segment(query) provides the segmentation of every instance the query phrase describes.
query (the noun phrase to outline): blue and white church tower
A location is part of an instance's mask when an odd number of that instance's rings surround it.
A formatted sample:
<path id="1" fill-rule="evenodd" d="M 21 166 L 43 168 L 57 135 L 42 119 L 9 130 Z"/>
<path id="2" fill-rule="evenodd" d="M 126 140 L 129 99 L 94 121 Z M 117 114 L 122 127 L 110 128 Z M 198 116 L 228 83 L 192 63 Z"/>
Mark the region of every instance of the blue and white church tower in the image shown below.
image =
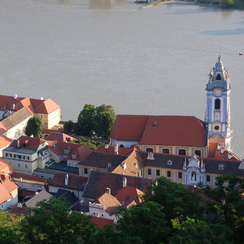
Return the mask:
<path id="1" fill-rule="evenodd" d="M 231 135 L 232 131 L 230 129 L 230 122 L 231 118 L 230 109 L 230 98 L 231 86 L 229 78 L 229 71 L 224 66 L 221 60 L 220 54 L 217 62 L 209 74 L 209 80 L 206 86 L 207 95 L 207 106 L 205 114 L 205 122 L 207 127 L 206 129 L 208 134 L 209 142 L 214 142 L 218 143 L 223 147 L 228 148 L 226 149 L 231 150 L 231 140 L 232 136 Z"/>

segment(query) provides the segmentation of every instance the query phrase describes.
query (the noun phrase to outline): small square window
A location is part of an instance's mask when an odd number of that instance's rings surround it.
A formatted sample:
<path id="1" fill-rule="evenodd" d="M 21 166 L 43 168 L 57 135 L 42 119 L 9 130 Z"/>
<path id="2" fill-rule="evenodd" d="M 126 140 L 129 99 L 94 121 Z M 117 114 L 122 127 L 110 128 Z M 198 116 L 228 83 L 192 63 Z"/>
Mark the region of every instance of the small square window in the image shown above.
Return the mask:
<path id="1" fill-rule="evenodd" d="M 182 172 L 178 172 L 178 178 L 181 179 L 182 179 Z"/>
<path id="2" fill-rule="evenodd" d="M 151 169 L 148 169 L 148 175 L 151 175 Z"/>
<path id="3" fill-rule="evenodd" d="M 26 163 L 24 166 L 25 169 L 28 169 L 28 165 Z"/>
<path id="4" fill-rule="evenodd" d="M 67 162 L 67 166 L 71 166 L 71 162 Z"/>
<path id="5" fill-rule="evenodd" d="M 160 176 L 160 170 L 156 170 L 156 176 Z"/>
<path id="6" fill-rule="evenodd" d="M 17 163 L 17 168 L 20 168 L 21 164 L 20 166 L 20 163 Z"/>
<path id="7" fill-rule="evenodd" d="M 209 182 L 210 182 L 210 175 L 206 175 L 206 181 Z"/>
<path id="8" fill-rule="evenodd" d="M 171 177 L 171 171 L 167 171 L 167 177 Z"/>

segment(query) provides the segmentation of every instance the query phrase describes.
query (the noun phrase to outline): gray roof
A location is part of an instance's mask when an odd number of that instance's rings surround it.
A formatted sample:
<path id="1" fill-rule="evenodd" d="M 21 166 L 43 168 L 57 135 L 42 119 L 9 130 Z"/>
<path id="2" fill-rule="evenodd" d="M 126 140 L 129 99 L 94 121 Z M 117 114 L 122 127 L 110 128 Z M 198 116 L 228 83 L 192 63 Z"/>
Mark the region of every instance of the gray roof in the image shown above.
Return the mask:
<path id="1" fill-rule="evenodd" d="M 27 207 L 35 208 L 37 203 L 43 200 L 49 199 L 52 195 L 45 190 L 42 190 L 42 191 L 38 193 L 33 197 L 25 203 Z"/>

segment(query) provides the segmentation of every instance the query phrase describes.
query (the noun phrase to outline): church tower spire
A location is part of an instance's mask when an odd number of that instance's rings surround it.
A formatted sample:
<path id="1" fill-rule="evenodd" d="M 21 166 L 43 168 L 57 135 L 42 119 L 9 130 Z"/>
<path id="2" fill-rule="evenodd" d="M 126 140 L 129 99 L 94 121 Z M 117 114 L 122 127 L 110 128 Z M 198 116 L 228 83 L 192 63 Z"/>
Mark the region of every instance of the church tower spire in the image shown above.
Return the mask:
<path id="1" fill-rule="evenodd" d="M 231 135 L 232 131 L 230 129 L 230 122 L 231 118 L 230 113 L 230 98 L 231 86 L 229 78 L 229 71 L 225 68 L 223 62 L 221 61 L 221 57 L 219 54 L 217 62 L 209 74 L 209 80 L 206 86 L 207 96 L 207 106 L 205 114 L 205 123 L 207 124 L 208 136 L 210 142 L 216 142 L 231 151 Z"/>

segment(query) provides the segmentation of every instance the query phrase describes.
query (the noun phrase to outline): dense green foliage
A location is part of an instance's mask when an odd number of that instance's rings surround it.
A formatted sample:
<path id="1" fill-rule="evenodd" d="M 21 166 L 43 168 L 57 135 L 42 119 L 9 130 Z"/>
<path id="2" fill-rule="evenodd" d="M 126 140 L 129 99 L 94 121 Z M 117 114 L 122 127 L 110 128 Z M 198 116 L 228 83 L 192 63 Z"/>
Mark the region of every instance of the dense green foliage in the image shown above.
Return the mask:
<path id="1" fill-rule="evenodd" d="M 92 243 L 125 244 L 129 243 L 134 244 L 156 244 L 160 243 L 169 244 L 217 244 L 221 243 L 225 244 L 244 243 L 243 231 L 244 229 L 244 202 L 241 197 L 244 191 L 244 180 L 233 175 L 224 175 L 216 178 L 216 188 L 212 189 L 207 186 L 199 185 L 201 188 L 193 188 L 191 191 L 184 187 L 180 184 L 174 183 L 164 177 L 157 178 L 151 185 L 152 194 L 145 194 L 143 203 L 134 206 L 128 209 L 123 208 L 118 211 L 118 223 L 114 226 L 106 226 L 102 229 L 98 229 L 90 221 L 90 217 L 72 212 L 71 213 L 63 200 L 52 198 L 48 201 L 41 202 L 38 207 L 32 210 L 32 215 L 27 216 L 22 219 L 16 218 L 12 222 L 12 216 L 5 212 L 0 212 L 0 239 L 1 243 Z"/>
<path id="2" fill-rule="evenodd" d="M 101 141 L 96 141 L 87 139 L 82 136 L 80 136 L 77 140 L 71 141 L 71 143 L 82 144 L 80 145 L 85 145 L 90 148 L 94 150 L 97 150 L 98 147 L 104 144 L 105 143 L 99 142 Z"/>
<path id="3" fill-rule="evenodd" d="M 73 131 L 78 135 L 87 136 L 93 136 L 95 133 L 98 137 L 107 138 L 108 138 L 111 132 L 115 119 L 116 116 L 113 107 L 110 105 L 103 105 L 96 107 L 93 105 L 89 104 L 85 104 L 85 105 L 79 115 L 76 123 L 70 120 L 69 121 L 65 123 L 64 128 L 69 133 Z"/>
<path id="4" fill-rule="evenodd" d="M 28 136 L 34 135 L 32 136 L 39 138 L 41 137 L 42 127 L 42 119 L 38 117 L 32 117 L 28 120 L 27 125 L 25 129 L 25 134 Z"/>

